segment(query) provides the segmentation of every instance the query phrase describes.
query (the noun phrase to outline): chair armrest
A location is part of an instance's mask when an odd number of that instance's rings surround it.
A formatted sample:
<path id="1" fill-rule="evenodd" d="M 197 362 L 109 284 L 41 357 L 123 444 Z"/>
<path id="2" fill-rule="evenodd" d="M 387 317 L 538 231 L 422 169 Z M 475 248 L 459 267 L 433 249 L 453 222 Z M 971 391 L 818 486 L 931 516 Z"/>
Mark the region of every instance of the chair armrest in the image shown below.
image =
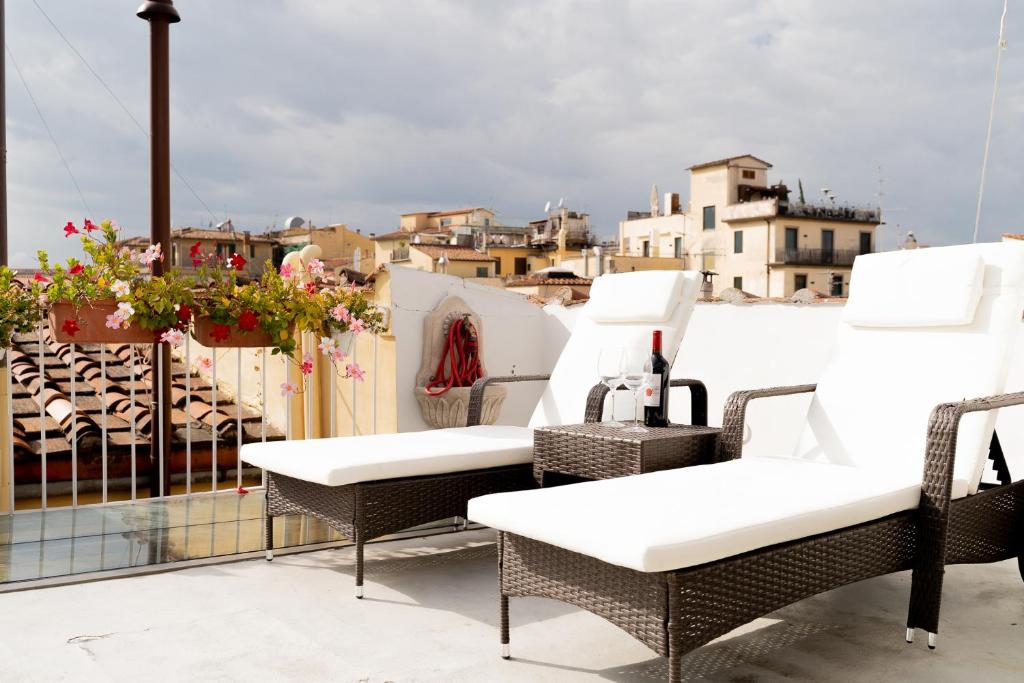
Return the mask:
<path id="1" fill-rule="evenodd" d="M 749 402 L 755 399 L 784 396 L 814 392 L 816 388 L 816 384 L 808 384 L 782 387 L 737 391 L 730 395 L 726 402 L 723 412 L 723 429 L 720 439 L 716 461 L 721 462 L 739 458 L 742 453 L 746 409 Z"/>
<path id="2" fill-rule="evenodd" d="M 700 380 L 692 379 L 675 379 L 670 381 L 670 387 L 677 387 L 684 386 L 689 388 L 691 393 L 691 425 L 707 426 L 707 388 Z M 598 383 L 592 387 L 588 394 L 585 412 L 585 422 L 591 423 L 600 421 L 603 415 L 603 409 L 604 401 L 609 390 L 605 383 Z M 620 385 L 618 389 L 626 389 L 625 385 Z"/>
<path id="3" fill-rule="evenodd" d="M 468 410 L 467 426 L 478 426 L 482 418 L 483 399 L 486 387 L 491 384 L 533 381 L 545 381 L 550 379 L 550 374 L 538 374 L 534 375 L 491 376 L 478 379 L 471 387 Z"/>

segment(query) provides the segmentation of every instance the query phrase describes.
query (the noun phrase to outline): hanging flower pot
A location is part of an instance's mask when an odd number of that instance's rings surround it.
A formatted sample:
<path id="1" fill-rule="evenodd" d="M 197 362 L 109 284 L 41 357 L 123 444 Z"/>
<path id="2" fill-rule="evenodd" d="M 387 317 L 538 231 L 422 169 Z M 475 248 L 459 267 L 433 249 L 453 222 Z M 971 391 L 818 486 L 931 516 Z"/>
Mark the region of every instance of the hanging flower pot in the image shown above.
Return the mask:
<path id="1" fill-rule="evenodd" d="M 271 335 L 258 327 L 250 330 L 243 330 L 237 325 L 223 325 L 215 323 L 210 317 L 202 316 L 195 319 L 194 329 L 192 335 L 195 340 L 204 346 L 210 348 L 260 348 L 276 346 L 280 340 L 274 340 Z M 294 326 L 287 331 L 287 337 L 291 338 L 294 332 Z"/>
<path id="2" fill-rule="evenodd" d="M 49 313 L 49 323 L 52 335 L 58 343 L 123 343 L 138 344 L 154 342 L 154 332 L 133 324 L 126 328 L 118 322 L 119 306 L 118 302 L 113 300 L 96 300 L 77 306 L 65 300 L 52 303 Z"/>

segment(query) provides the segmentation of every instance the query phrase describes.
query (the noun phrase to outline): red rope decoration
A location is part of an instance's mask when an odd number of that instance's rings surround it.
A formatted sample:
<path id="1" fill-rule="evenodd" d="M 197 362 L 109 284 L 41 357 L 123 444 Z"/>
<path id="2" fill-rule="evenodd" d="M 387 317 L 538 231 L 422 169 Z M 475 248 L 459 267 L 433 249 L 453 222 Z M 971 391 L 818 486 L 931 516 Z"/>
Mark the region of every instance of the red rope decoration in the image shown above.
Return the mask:
<path id="1" fill-rule="evenodd" d="M 477 332 L 467 316 L 452 321 L 437 369 L 425 389 L 427 395 L 440 396 L 453 387 L 465 387 L 470 386 L 483 375 L 480 362 Z"/>

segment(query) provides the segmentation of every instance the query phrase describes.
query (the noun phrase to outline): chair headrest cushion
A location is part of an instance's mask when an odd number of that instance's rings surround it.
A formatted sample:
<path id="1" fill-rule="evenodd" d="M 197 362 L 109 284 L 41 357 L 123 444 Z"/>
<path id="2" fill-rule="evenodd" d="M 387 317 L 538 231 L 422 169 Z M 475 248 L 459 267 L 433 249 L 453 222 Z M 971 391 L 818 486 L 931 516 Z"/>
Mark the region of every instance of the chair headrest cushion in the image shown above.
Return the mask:
<path id="1" fill-rule="evenodd" d="M 586 307 L 587 316 L 599 323 L 661 323 L 669 320 L 675 310 L 683 301 L 685 295 L 695 300 L 697 292 L 697 274 L 686 271 L 643 271 L 602 275 L 594 280 L 590 292 L 590 299 Z"/>
<path id="2" fill-rule="evenodd" d="M 857 256 L 851 276 L 850 295 L 843 314 L 843 321 L 857 327 L 928 327 L 970 325 L 983 292 L 985 265 L 980 254 L 959 248 L 929 248 L 917 250 L 898 251 Z"/>

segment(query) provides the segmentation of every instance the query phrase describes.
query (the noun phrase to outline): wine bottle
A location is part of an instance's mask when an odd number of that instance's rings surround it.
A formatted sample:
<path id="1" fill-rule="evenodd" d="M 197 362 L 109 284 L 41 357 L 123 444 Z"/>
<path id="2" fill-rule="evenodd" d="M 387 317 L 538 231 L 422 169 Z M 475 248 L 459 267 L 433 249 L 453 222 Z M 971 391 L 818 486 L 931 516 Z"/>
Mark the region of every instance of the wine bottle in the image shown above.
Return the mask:
<path id="1" fill-rule="evenodd" d="M 662 356 L 662 330 L 653 331 L 650 381 L 644 391 L 644 424 L 649 427 L 668 427 L 668 408 L 670 373 L 670 366 L 667 360 Z"/>

